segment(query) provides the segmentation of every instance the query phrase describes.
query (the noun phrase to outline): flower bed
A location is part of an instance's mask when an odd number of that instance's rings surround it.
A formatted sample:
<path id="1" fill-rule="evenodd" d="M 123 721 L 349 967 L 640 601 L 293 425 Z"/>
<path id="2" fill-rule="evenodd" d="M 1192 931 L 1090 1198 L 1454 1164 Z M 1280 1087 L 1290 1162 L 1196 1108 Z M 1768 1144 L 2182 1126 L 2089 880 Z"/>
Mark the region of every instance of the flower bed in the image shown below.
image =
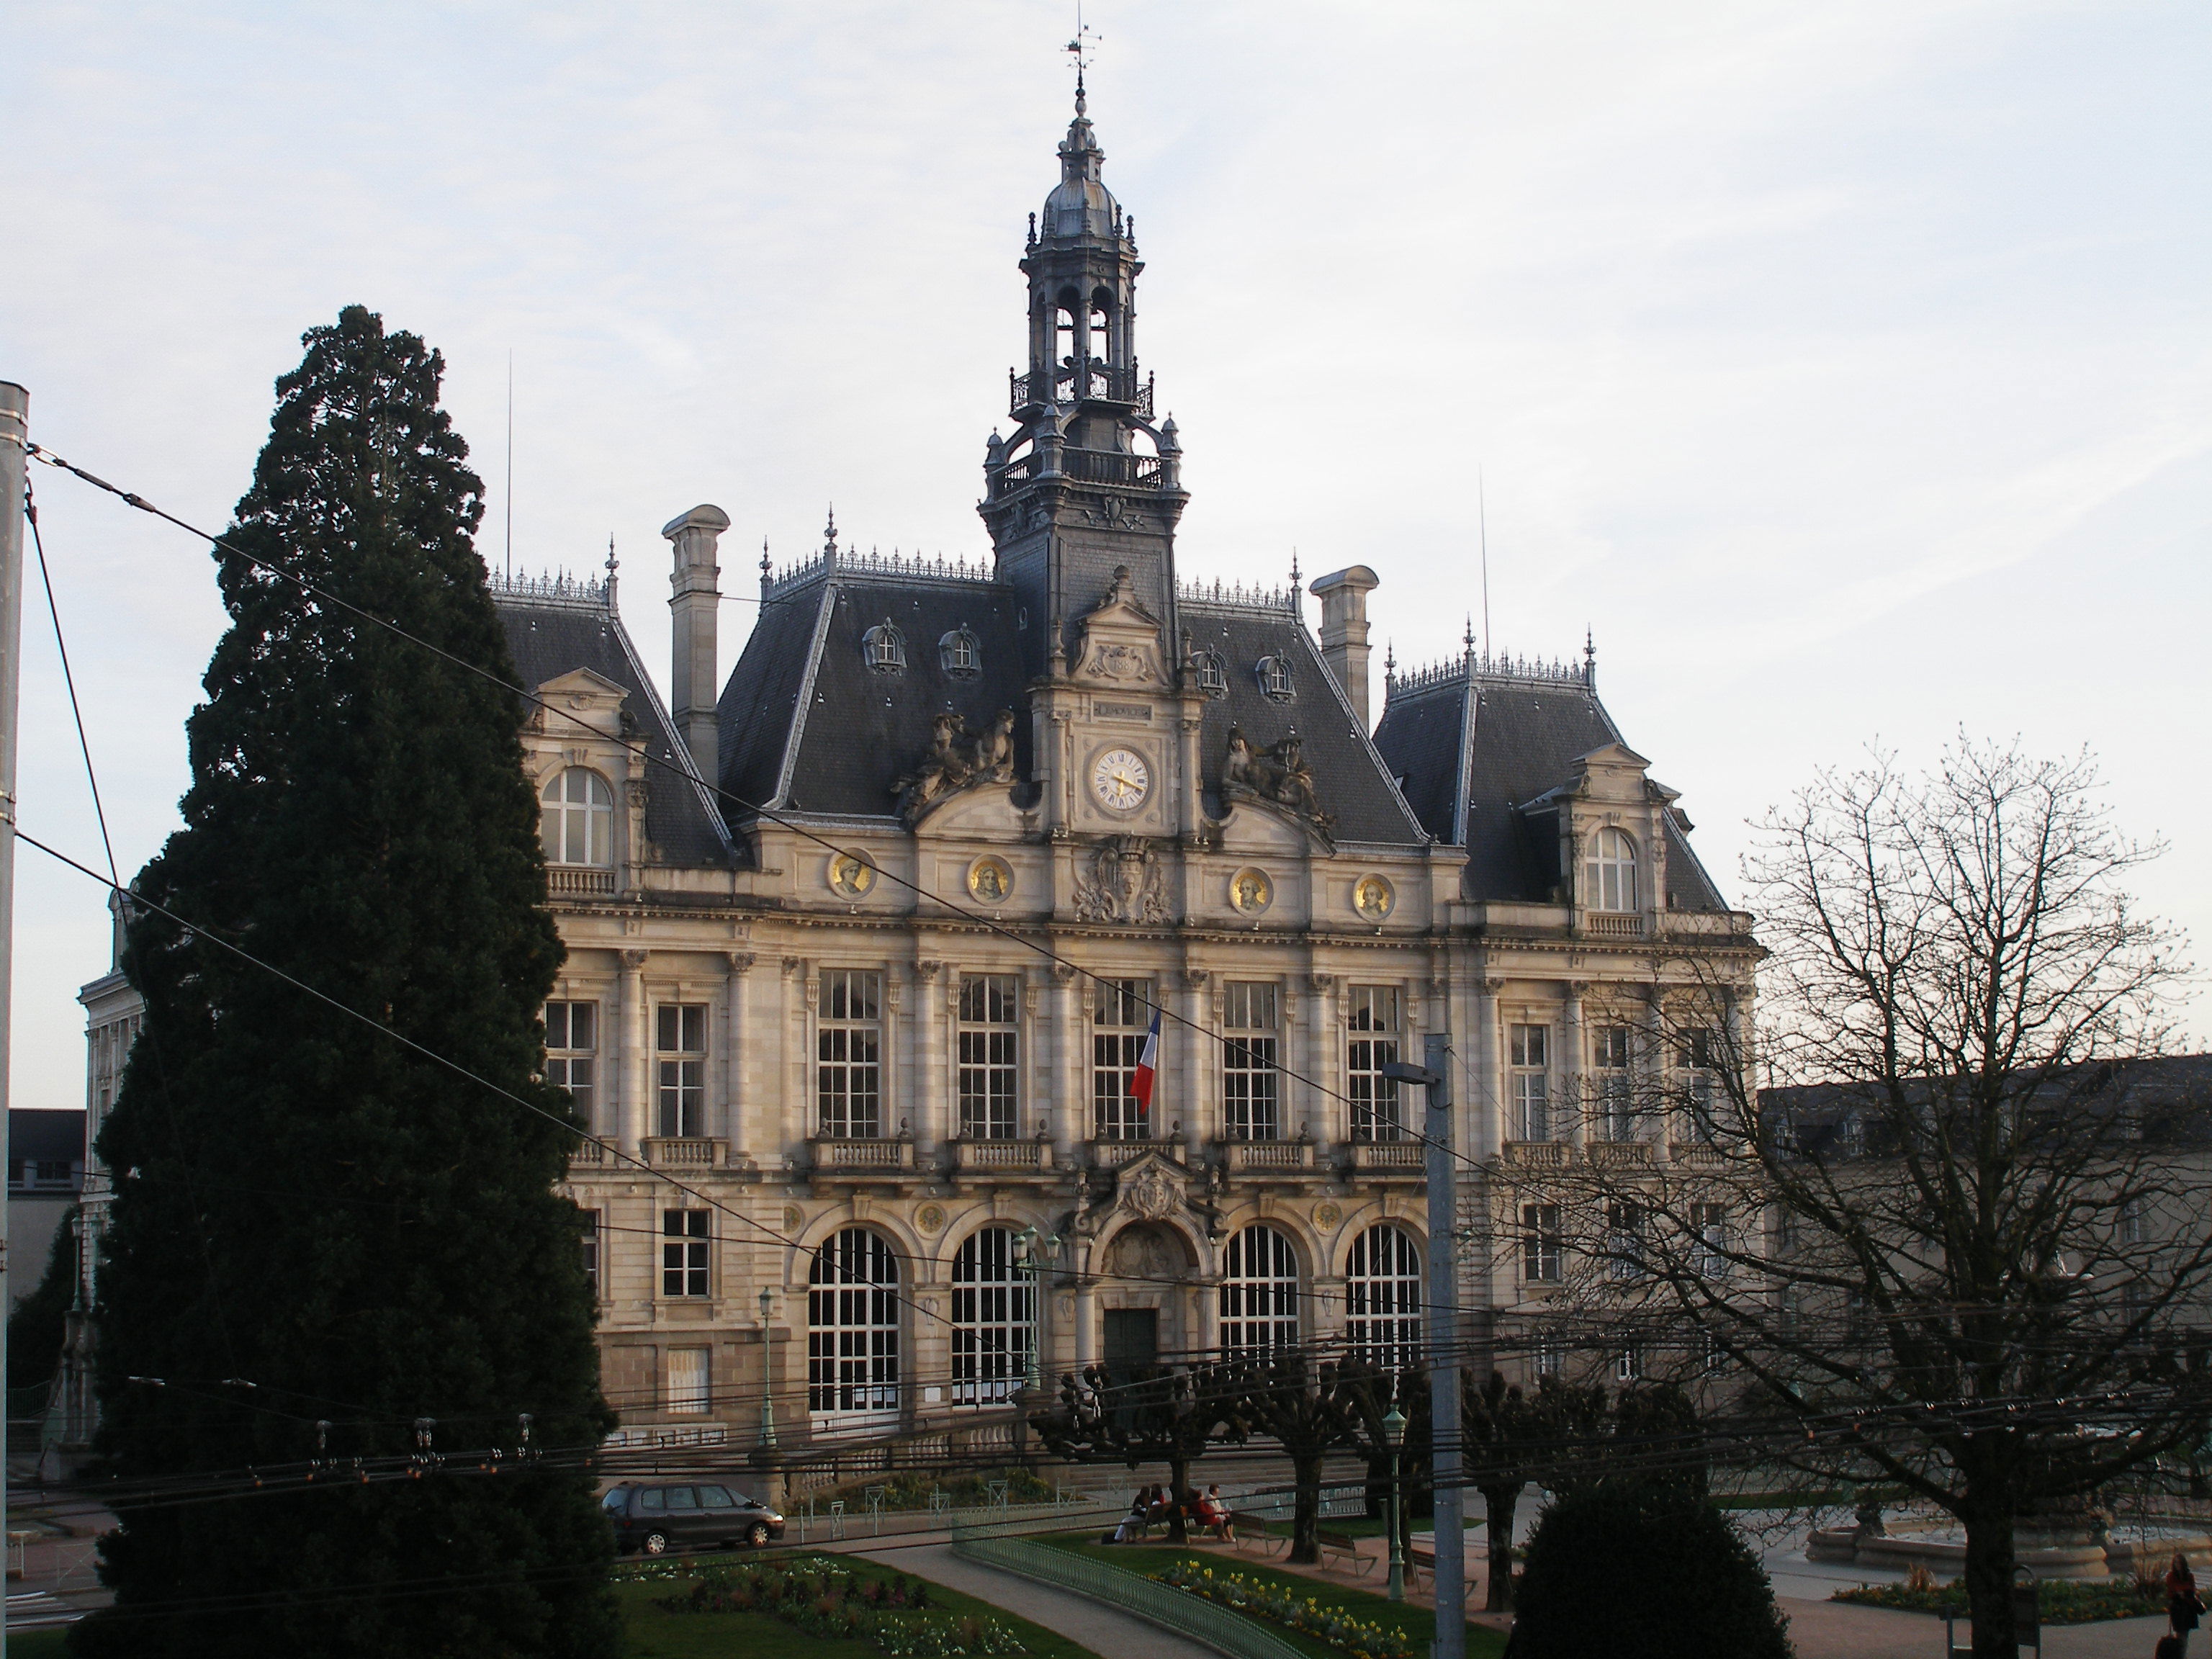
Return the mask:
<path id="1" fill-rule="evenodd" d="M 783 1564 L 750 1564 L 709 1571 L 685 1594 L 657 1600 L 653 1605 L 665 1612 L 685 1613 L 759 1613 L 773 1616 L 812 1636 L 864 1639 L 896 1659 L 982 1659 L 986 1656 L 1024 1655 L 1028 1651 L 1009 1626 L 987 1617 L 930 1613 L 927 1583 L 898 1574 L 884 1580 L 860 1575 L 832 1561 L 817 1558 Z"/>
<path id="2" fill-rule="evenodd" d="M 1414 1644 L 1402 1632 L 1379 1624 L 1363 1622 L 1310 1598 L 1301 1599 L 1288 1591 L 1234 1572 L 1223 1572 L 1195 1564 L 1179 1563 L 1152 1576 L 1158 1582 L 1312 1636 L 1357 1659 L 1415 1659 Z"/>
<path id="3" fill-rule="evenodd" d="M 2038 1603 L 2041 1621 L 2051 1625 L 2081 1624 L 2165 1613 L 2167 1602 L 2162 1585 L 2122 1579 L 2102 1583 L 2045 1579 L 2039 1583 Z M 1831 1600 L 1938 1614 L 1966 1615 L 1968 1598 L 1961 1579 L 1942 1584 L 1929 1582 L 1858 1586 L 1833 1592 Z"/>

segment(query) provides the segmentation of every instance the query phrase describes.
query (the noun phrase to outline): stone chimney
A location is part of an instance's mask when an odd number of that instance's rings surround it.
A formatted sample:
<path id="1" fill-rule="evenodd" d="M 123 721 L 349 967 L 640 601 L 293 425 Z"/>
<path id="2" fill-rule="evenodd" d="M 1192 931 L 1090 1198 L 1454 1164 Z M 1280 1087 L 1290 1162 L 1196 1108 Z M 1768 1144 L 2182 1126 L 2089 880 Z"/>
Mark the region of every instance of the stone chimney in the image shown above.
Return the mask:
<path id="1" fill-rule="evenodd" d="M 1366 594 L 1379 585 L 1379 577 L 1366 566 L 1356 565 L 1316 579 L 1308 588 L 1322 605 L 1320 641 L 1324 661 L 1343 689 L 1363 731 L 1370 731 L 1369 680 L 1369 628 L 1366 615 Z"/>
<path id="2" fill-rule="evenodd" d="M 661 534 L 672 543 L 672 659 L 670 693 L 674 723 L 700 776 L 710 785 L 719 783 L 717 711 L 719 568 L 715 561 L 719 535 L 731 525 L 726 514 L 713 505 L 700 505 L 664 526 Z"/>

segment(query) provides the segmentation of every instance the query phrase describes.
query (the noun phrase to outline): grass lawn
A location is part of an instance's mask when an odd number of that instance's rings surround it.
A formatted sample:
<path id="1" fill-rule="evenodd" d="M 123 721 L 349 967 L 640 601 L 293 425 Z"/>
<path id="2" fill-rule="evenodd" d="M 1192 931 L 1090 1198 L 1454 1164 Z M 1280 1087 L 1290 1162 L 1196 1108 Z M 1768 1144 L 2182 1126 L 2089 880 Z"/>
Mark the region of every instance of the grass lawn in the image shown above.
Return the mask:
<path id="1" fill-rule="evenodd" d="M 624 1618 L 624 1659 L 716 1659 L 741 1655 L 746 1659 L 885 1659 L 881 1650 L 865 1641 L 812 1636 L 770 1614 L 667 1613 L 653 1605 L 657 1600 L 688 1593 L 696 1578 L 691 1568 L 709 1569 L 719 1559 L 678 1561 L 678 1577 L 617 1580 L 616 1589 Z M 1091 1650 L 977 1598 L 928 1581 L 932 1613 L 988 1615 L 1013 1630 L 1034 1659 L 1099 1659 Z M 850 1555 L 833 1559 L 859 1578 L 890 1579 L 893 1570 Z M 40 1659 L 47 1656 L 10 1643 L 10 1659 L 27 1654 Z"/>
<path id="2" fill-rule="evenodd" d="M 1389 1602 L 1382 1593 L 1344 1586 L 1269 1567 L 1256 1551 L 1226 1549 L 1182 1550 L 1163 1545 L 1103 1546 L 1089 1534 L 1059 1535 L 1040 1540 L 1140 1576 L 1150 1576 L 1178 1561 L 1193 1561 L 1219 1572 L 1240 1572 L 1253 1583 L 1279 1586 L 1328 1608 L 1341 1609 L 1364 1620 L 1401 1630 L 1413 1642 L 1417 1651 L 1425 1651 L 1434 1638 L 1434 1615 L 1425 1607 Z M 1307 1633 L 1255 1620 L 1314 1659 L 1347 1659 L 1344 1652 Z M 1494 1659 L 1504 1651 L 1504 1635 L 1478 1626 L 1468 1626 L 1466 1638 L 1468 1659 Z"/>

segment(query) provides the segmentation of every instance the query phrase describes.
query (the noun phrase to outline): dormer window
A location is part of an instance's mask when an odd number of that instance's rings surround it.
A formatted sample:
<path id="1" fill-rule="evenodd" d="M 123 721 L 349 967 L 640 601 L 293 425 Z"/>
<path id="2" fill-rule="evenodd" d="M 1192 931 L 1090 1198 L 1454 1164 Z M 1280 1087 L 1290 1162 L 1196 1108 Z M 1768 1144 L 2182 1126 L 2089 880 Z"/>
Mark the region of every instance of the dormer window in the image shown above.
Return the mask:
<path id="1" fill-rule="evenodd" d="M 939 641 L 940 663 L 945 673 L 959 678 L 973 678 L 981 672 L 980 641 L 964 623 L 958 628 L 944 635 Z"/>
<path id="2" fill-rule="evenodd" d="M 1260 689 L 1265 696 L 1276 702 L 1288 702 L 1293 697 L 1294 690 L 1291 666 L 1287 658 L 1271 655 L 1261 658 L 1255 666 L 1255 677 Z"/>
<path id="3" fill-rule="evenodd" d="M 879 673 L 902 673 L 907 666 L 903 635 L 887 617 L 884 622 L 867 629 L 862 638 L 864 660 L 872 671 Z"/>
<path id="4" fill-rule="evenodd" d="M 541 796 L 541 833 L 548 864 L 606 868 L 612 865 L 612 793 L 608 785 L 596 772 L 577 766 L 559 773 L 545 785 Z"/>
<path id="5" fill-rule="evenodd" d="M 1195 653 L 1193 662 L 1198 688 L 1209 697 L 1218 699 L 1226 696 L 1228 689 L 1227 664 L 1219 653 L 1209 649 Z"/>
<path id="6" fill-rule="evenodd" d="M 1587 909 L 1611 913 L 1634 913 L 1638 908 L 1635 845 L 1623 830 L 1610 827 L 1601 830 L 1592 837 L 1584 866 L 1583 903 Z"/>

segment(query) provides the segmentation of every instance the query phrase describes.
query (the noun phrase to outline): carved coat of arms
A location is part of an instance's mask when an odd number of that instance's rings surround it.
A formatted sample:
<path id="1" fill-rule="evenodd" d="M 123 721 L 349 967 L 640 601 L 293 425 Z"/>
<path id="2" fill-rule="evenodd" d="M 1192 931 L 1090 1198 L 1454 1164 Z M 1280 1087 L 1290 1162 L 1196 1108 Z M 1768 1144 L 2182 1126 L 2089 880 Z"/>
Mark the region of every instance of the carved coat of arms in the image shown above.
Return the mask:
<path id="1" fill-rule="evenodd" d="M 1073 896 L 1078 915 L 1085 921 L 1156 924 L 1165 919 L 1168 906 L 1164 874 L 1153 842 L 1138 836 L 1115 836 L 1102 842 L 1092 855 L 1091 877 L 1079 882 Z"/>

